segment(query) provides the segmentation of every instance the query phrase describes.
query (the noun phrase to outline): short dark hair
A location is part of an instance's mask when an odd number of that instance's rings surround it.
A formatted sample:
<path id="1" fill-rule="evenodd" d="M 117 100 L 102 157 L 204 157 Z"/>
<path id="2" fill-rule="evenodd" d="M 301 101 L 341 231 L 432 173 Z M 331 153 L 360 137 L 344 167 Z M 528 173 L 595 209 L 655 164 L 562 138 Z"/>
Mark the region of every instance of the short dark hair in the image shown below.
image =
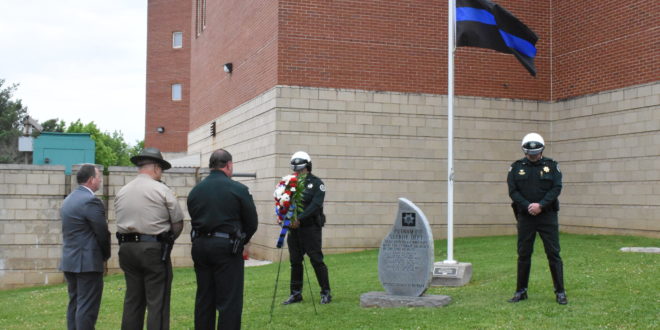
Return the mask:
<path id="1" fill-rule="evenodd" d="M 96 169 L 95 165 L 91 164 L 85 164 L 81 166 L 76 175 L 77 182 L 80 186 L 81 185 L 85 183 L 91 178 L 96 176 Z"/>
<path id="2" fill-rule="evenodd" d="M 218 149 L 213 152 L 210 157 L 209 162 L 209 168 L 212 169 L 219 169 L 224 168 L 227 164 L 228 162 L 232 161 L 232 156 L 230 153 L 223 149 Z"/>

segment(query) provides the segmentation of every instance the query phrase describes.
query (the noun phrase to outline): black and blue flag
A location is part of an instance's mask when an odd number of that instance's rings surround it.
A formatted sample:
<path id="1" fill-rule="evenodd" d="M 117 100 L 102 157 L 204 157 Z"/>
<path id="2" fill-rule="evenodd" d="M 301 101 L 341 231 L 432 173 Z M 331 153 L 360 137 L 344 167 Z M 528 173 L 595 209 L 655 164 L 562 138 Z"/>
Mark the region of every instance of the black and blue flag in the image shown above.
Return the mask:
<path id="1" fill-rule="evenodd" d="M 504 8 L 488 0 L 456 0 L 456 46 L 468 46 L 492 49 L 500 52 L 513 54 L 529 72 L 532 76 L 536 75 L 534 61 L 537 51 L 535 45 L 538 39 L 534 32 Z"/>

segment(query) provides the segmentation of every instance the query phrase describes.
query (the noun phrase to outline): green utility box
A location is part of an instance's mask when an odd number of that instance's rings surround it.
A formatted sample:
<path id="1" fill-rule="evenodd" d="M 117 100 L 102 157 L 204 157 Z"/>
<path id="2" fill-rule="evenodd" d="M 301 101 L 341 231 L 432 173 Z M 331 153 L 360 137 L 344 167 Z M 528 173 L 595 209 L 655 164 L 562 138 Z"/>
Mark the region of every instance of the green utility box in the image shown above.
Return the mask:
<path id="1" fill-rule="evenodd" d="M 88 163 L 95 164 L 95 142 L 91 138 L 89 133 L 67 133 L 43 132 L 34 140 L 33 149 L 33 164 L 38 165 L 66 165 L 66 174 L 70 174 L 72 165 L 77 164 Z"/>

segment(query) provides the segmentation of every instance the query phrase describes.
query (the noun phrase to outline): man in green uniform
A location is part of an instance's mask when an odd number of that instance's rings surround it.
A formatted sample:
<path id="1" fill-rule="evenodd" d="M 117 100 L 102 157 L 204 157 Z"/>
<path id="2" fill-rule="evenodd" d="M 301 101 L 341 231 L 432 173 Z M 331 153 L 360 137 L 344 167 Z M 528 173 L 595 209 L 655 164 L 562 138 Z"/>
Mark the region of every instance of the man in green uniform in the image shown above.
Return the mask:
<path id="1" fill-rule="evenodd" d="M 120 245 L 118 254 L 120 266 L 124 273 L 126 288 L 121 329 L 143 329 L 145 309 L 147 310 L 147 329 L 169 329 L 170 297 L 172 278 L 172 268 L 170 253 L 174 241 L 180 234 L 183 228 L 183 213 L 172 190 L 160 181 L 164 170 L 171 168 L 170 163 L 164 160 L 160 151 L 156 148 L 145 148 L 138 155 L 131 158 L 131 162 L 138 166 L 138 176 L 119 190 L 114 201 L 116 216 L 117 236 Z"/>
<path id="2" fill-rule="evenodd" d="M 522 147 L 525 157 L 513 163 L 510 168 L 507 179 L 509 195 L 513 202 L 512 205 L 517 222 L 518 235 L 517 246 L 518 256 L 516 292 L 509 302 L 516 302 L 527 299 L 528 284 L 531 267 L 531 258 L 537 231 L 543 242 L 553 280 L 557 302 L 563 305 L 568 304 L 563 281 L 563 264 L 560 255 L 558 220 L 559 203 L 558 198 L 562 188 L 562 174 L 559 169 L 557 162 L 549 158 L 543 157 L 544 141 L 538 133 L 529 133 L 523 138 Z"/>
<path id="3" fill-rule="evenodd" d="M 192 255 L 196 275 L 197 285 L 195 308 L 195 329 L 215 329 L 216 310 L 220 313 L 216 329 L 240 329 L 243 303 L 244 273 L 244 254 L 247 258 L 247 252 L 244 248 L 258 228 L 258 219 L 255 205 L 248 189 L 245 185 L 231 179 L 233 172 L 232 154 L 222 149 L 213 152 L 209 160 L 210 175 L 192 189 L 187 200 L 188 210 L 191 216 L 192 234 Z"/>
<path id="4" fill-rule="evenodd" d="M 328 269 L 323 260 L 322 245 L 322 228 L 325 222 L 325 216 L 322 211 L 326 188 L 321 179 L 312 174 L 312 164 L 310 156 L 306 152 L 298 151 L 291 157 L 291 168 L 301 176 L 305 176 L 302 206 L 303 212 L 298 215 L 299 227 L 290 229 L 287 241 L 290 257 L 291 268 L 290 297 L 282 303 L 286 305 L 302 301 L 303 271 L 304 254 L 308 255 L 315 272 L 321 291 L 321 304 L 327 304 L 331 302 L 330 287 Z"/>

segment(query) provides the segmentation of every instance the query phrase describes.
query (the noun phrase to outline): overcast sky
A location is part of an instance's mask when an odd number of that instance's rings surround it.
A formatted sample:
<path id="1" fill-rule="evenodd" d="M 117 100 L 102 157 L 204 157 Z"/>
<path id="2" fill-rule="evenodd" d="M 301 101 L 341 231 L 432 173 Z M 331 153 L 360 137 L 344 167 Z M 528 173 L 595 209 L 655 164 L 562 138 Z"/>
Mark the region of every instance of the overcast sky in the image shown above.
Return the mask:
<path id="1" fill-rule="evenodd" d="M 126 141 L 131 145 L 144 138 L 147 0 L 0 0 L 0 79 L 6 79 L 5 86 L 16 83 L 20 85 L 14 95 L 14 99 L 21 99 L 29 114 L 40 122 L 54 118 L 62 119 L 69 123 L 78 119 L 85 123 L 94 121 L 103 132 L 121 131 Z"/>

